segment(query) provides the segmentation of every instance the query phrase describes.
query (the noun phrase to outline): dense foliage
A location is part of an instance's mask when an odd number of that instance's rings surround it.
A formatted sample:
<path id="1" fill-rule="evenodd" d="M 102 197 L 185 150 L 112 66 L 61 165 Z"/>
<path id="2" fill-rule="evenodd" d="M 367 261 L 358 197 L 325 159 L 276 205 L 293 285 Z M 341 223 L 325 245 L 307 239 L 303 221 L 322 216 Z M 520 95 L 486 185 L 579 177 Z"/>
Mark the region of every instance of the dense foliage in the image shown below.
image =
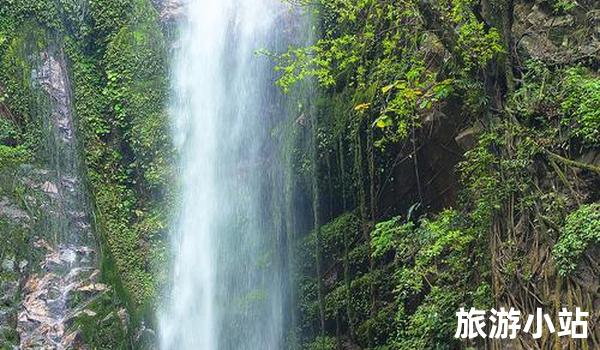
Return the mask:
<path id="1" fill-rule="evenodd" d="M 525 312 L 541 304 L 556 309 L 562 304 L 591 306 L 595 295 L 583 281 L 598 268 L 585 263 L 597 253 L 598 149 L 598 56 L 572 53 L 587 48 L 574 45 L 556 54 L 565 60 L 558 64 L 536 45 L 516 47 L 515 39 L 530 10 L 552 22 L 553 17 L 585 18 L 592 4 L 536 1 L 536 7 L 520 2 L 476 1 L 394 1 L 368 0 L 352 2 L 339 0 L 304 4 L 314 13 L 321 36 L 308 46 L 294 47 L 275 57 L 281 90 L 292 94 L 298 81 L 314 79 L 327 101 L 321 100 L 303 112 L 317 115 L 312 119 L 316 150 L 305 150 L 310 164 L 296 163 L 297 170 L 309 168 L 313 183 L 313 197 L 317 196 L 315 228 L 300 248 L 299 342 L 309 349 L 353 348 L 402 349 L 448 349 L 485 344 L 453 340 L 456 310 L 461 306 L 483 308 L 517 305 Z M 574 31 L 589 31 L 587 22 L 577 20 L 569 26 L 554 26 L 549 40 L 570 40 Z M 596 339 L 578 346 L 589 347 Z M 540 341 L 555 344 L 552 338 Z M 353 208 L 352 214 L 339 214 Z"/>
<path id="2" fill-rule="evenodd" d="M 289 2 L 304 6 L 318 33 L 312 42 L 268 55 L 274 59 L 278 85 L 286 95 L 290 124 L 278 125 L 271 135 L 280 138 L 282 161 L 289 171 L 283 177 L 286 198 L 271 198 L 277 221 L 290 225 L 283 260 L 290 265 L 290 286 L 289 347 L 296 349 L 416 349 L 501 348 L 511 346 L 491 340 L 463 341 L 453 338 L 456 322 L 454 314 L 459 307 L 517 307 L 525 314 L 541 306 L 553 313 L 563 306 L 593 309 L 598 299 L 598 262 L 600 239 L 600 61 L 597 48 L 598 1 L 544 0 L 525 1 L 473 0 L 299 0 Z M 152 325 L 152 313 L 165 277 L 166 260 L 165 233 L 173 199 L 172 150 L 165 107 L 168 92 L 167 51 L 169 30 L 161 22 L 153 0 L 0 0 L 0 194 L 21 204 L 27 193 L 11 180 L 27 165 L 47 162 L 43 136 L 47 101 L 32 80 L 41 54 L 51 48 L 63 55 L 68 66 L 72 107 L 98 234 L 101 239 L 103 280 L 113 287 L 89 306 L 93 312 L 79 316 L 73 322 L 87 342 L 100 350 L 144 345 L 146 324 Z M 11 232 L 0 247 L 0 258 L 20 259 L 27 241 L 27 229 L 1 219 L 0 232 Z M 598 330 L 587 340 L 564 341 L 546 334 L 539 340 L 527 339 L 514 346 L 542 347 L 598 348 Z M 0 340 L 15 341 L 16 335 L 0 326 Z M 16 280 L 13 274 L 0 272 L 0 282 Z M 311 216 L 310 223 L 283 218 Z M 121 321 L 139 329 L 135 335 Z M 294 213 L 299 206 L 313 213 Z M 20 300 L 3 301 L 12 308 Z M 128 308 L 131 320 L 118 310 Z M 250 313 L 240 302 L 239 313 Z M 255 292 L 248 299 L 265 297 Z"/>
<path id="3" fill-rule="evenodd" d="M 575 271 L 580 261 L 582 256 L 591 246 L 596 245 L 600 242 L 600 207 L 597 203 L 588 205 L 584 205 L 568 215 L 559 239 L 553 250 L 560 274 L 566 275 Z"/>
<path id="4" fill-rule="evenodd" d="M 114 287 L 112 291 L 89 306 L 97 316 L 82 315 L 74 327 L 80 327 L 86 340 L 98 348 L 117 348 L 126 346 L 125 336 L 116 314 L 124 301 L 130 312 L 134 326 L 143 318 L 148 318 L 164 271 L 165 248 L 161 235 L 167 224 L 170 197 L 172 152 L 168 138 L 168 121 L 165 110 L 167 90 L 166 57 L 166 44 L 157 11 L 150 1 L 106 1 L 102 0 L 80 1 L 7 1 L 0 1 L 0 143 L 0 168 L 13 172 L 23 163 L 44 164 L 45 150 L 39 116 L 44 114 L 44 99 L 32 81 L 38 58 L 50 48 L 57 48 L 68 64 L 73 104 L 72 109 L 76 124 L 78 142 L 82 150 L 88 183 L 95 209 L 96 229 L 104 245 L 102 260 L 103 279 Z"/>

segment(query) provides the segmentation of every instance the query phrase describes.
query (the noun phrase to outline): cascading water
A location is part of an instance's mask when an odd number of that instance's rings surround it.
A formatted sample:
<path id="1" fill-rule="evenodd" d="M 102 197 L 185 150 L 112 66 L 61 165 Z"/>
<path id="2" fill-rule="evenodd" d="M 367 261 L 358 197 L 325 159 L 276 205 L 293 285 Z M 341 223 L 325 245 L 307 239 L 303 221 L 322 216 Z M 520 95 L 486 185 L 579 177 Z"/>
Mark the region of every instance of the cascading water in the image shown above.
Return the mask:
<path id="1" fill-rule="evenodd" d="M 186 18 L 180 26 L 180 37 L 174 60 L 172 114 L 174 118 L 175 140 L 180 156 L 181 204 L 173 241 L 172 283 L 160 319 L 160 341 L 162 349 L 194 350 L 237 349 L 273 350 L 282 348 L 282 287 L 278 264 L 278 246 L 275 220 L 272 210 L 273 185 L 269 175 L 273 158 L 272 145 L 269 140 L 273 119 L 283 115 L 273 82 L 273 68 L 268 59 L 255 53 L 258 48 L 274 48 L 283 22 L 280 17 L 288 10 L 277 0 L 191 0 L 187 5 Z"/>

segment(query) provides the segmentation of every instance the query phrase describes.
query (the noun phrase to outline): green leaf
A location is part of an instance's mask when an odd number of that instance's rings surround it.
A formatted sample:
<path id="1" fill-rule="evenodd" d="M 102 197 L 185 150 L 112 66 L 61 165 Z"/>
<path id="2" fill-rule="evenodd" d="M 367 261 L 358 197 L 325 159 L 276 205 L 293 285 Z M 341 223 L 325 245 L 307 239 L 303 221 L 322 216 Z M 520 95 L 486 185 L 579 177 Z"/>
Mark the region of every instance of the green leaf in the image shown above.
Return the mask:
<path id="1" fill-rule="evenodd" d="M 386 86 L 381 89 L 382 93 L 386 93 L 388 92 L 395 87 L 395 83 L 393 84 L 391 84 Z"/>

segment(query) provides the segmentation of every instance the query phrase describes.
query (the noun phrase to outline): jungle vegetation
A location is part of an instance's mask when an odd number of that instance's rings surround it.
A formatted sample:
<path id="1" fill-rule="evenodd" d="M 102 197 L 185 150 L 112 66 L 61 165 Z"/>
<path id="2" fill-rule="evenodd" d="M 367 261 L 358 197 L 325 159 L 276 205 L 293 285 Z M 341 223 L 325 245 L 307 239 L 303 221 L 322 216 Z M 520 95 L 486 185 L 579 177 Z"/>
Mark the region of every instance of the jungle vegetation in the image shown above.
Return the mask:
<path id="1" fill-rule="evenodd" d="M 599 307 L 600 251 L 600 99 L 599 2 L 592 0 L 288 0 L 304 8 L 315 29 L 314 41 L 264 55 L 274 62 L 278 88 L 291 100 L 288 125 L 273 132 L 285 140 L 290 184 L 290 198 L 301 201 L 311 215 L 305 231 L 293 233 L 288 249 L 292 290 L 288 338 L 289 348 L 317 350 L 342 349 L 503 349 L 505 344 L 494 340 L 455 340 L 456 311 L 460 306 L 485 309 L 511 305 L 528 314 L 540 306 L 556 314 L 561 306 L 580 306 L 592 312 L 589 340 L 562 339 L 546 333 L 542 339 L 523 338 L 514 344 L 517 348 L 600 349 Z M 173 32 L 172 23 L 162 21 L 153 0 L 0 0 L 0 170 L 11 174 L 18 165 L 40 161 L 39 126 L 33 116 L 38 105 L 30 80 L 31 52 L 50 45 L 58 46 L 68 62 L 76 123 L 103 251 L 103 280 L 114 287 L 112 293 L 97 301 L 93 309 L 103 317 L 122 307 L 129 311 L 131 329 L 123 331 L 118 323 L 82 316 L 78 321 L 85 338 L 99 349 L 143 347 L 133 329 L 143 323 L 152 328 L 162 285 L 166 281 L 167 229 L 177 194 L 172 164 L 176 156 L 169 139 L 168 98 L 168 51 Z"/>
<path id="2" fill-rule="evenodd" d="M 314 149 L 307 153 L 307 170 L 319 199 L 314 204 L 314 230 L 299 242 L 297 337 L 311 349 L 367 348 L 372 349 L 449 349 L 469 347 L 499 349 L 507 345 L 495 340 L 463 342 L 454 338 L 457 304 L 485 310 L 513 304 L 527 313 L 540 306 L 557 312 L 561 306 L 578 304 L 594 310 L 598 297 L 598 168 L 600 82 L 598 50 L 589 47 L 594 37 L 590 12 L 597 11 L 597 3 L 567 1 L 487 1 L 455 0 L 431 1 L 333 0 L 301 3 L 314 11 L 315 25 L 321 35 L 310 45 L 294 47 L 276 57 L 280 88 L 288 93 L 306 80 L 318 83 L 320 99 L 309 109 Z M 548 334 L 542 340 L 520 339 L 516 347 L 591 349 L 600 346 L 597 330 L 587 342 L 565 341 Z"/>

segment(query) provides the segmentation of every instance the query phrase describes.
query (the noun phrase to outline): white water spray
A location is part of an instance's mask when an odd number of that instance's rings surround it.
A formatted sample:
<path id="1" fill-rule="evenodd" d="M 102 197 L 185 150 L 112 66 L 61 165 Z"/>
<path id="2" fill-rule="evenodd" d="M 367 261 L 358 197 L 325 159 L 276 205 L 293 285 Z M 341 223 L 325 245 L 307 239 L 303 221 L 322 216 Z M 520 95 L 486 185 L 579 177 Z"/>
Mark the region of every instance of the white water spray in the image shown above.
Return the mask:
<path id="1" fill-rule="evenodd" d="M 275 350 L 282 348 L 281 285 L 273 262 L 277 252 L 269 213 L 265 213 L 265 203 L 272 194 L 268 189 L 268 166 L 270 155 L 268 144 L 270 121 L 279 111 L 274 97 L 272 67 L 266 58 L 255 54 L 256 49 L 273 47 L 276 36 L 277 16 L 284 11 L 281 4 L 274 0 L 189 0 L 186 20 L 180 25 L 180 38 L 174 59 L 172 112 L 175 126 L 175 142 L 180 154 L 182 197 L 178 223 L 173 235 L 173 277 L 166 304 L 160 316 L 160 345 L 163 350 L 222 350 L 226 349 Z"/>

